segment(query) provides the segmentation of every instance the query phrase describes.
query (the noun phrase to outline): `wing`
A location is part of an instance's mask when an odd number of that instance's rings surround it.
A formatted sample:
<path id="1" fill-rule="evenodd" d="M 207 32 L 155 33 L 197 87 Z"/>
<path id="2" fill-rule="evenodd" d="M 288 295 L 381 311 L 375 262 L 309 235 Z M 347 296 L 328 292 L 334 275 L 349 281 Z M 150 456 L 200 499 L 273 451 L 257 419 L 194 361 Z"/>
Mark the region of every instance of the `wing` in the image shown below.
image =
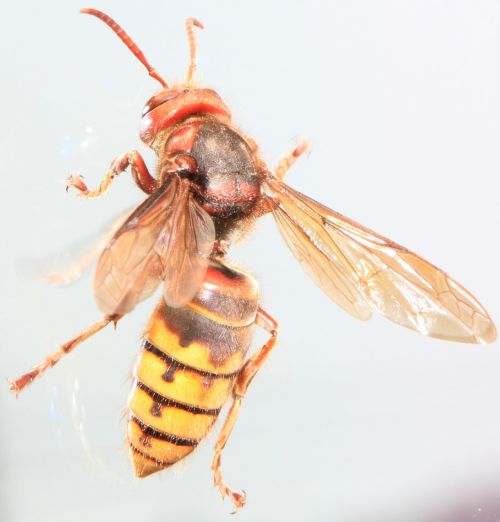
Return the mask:
<path id="1" fill-rule="evenodd" d="M 337 304 L 359 319 L 369 319 L 371 311 L 376 311 L 396 323 L 432 337 L 462 342 L 479 343 L 493 342 L 496 338 L 495 326 L 485 310 L 477 300 L 459 284 L 444 272 L 410 251 L 292 189 L 271 175 L 265 183 L 265 192 L 283 237 L 308 274 Z"/>
<path id="2" fill-rule="evenodd" d="M 138 303 L 151 295 L 156 289 L 161 281 L 165 281 L 166 299 L 171 306 L 180 306 L 190 300 L 203 280 L 215 237 L 214 226 L 210 217 L 196 202 L 189 190 L 189 184 L 180 180 L 177 176 L 174 176 L 136 208 L 115 234 L 101 255 L 97 265 L 94 286 L 96 300 L 101 310 L 107 314 L 124 314 L 130 312 Z M 183 260 L 182 265 L 178 264 L 179 258 Z"/>
<path id="3" fill-rule="evenodd" d="M 127 219 L 131 212 L 129 209 L 105 227 L 98 236 L 94 235 L 85 239 L 47 259 L 42 263 L 42 267 L 51 267 L 41 269 L 41 278 L 47 282 L 56 285 L 69 285 L 84 275 L 91 267 L 119 228 Z"/>
<path id="4" fill-rule="evenodd" d="M 164 282 L 164 299 L 167 304 L 174 307 L 178 307 L 188 302 L 194 295 L 198 289 L 205 275 L 215 239 L 215 228 L 212 219 L 196 201 L 188 190 L 188 184 L 183 184 L 179 198 L 183 201 L 182 205 L 175 205 L 169 227 L 164 229 L 159 237 L 155 247 L 162 264 L 162 278 Z"/>

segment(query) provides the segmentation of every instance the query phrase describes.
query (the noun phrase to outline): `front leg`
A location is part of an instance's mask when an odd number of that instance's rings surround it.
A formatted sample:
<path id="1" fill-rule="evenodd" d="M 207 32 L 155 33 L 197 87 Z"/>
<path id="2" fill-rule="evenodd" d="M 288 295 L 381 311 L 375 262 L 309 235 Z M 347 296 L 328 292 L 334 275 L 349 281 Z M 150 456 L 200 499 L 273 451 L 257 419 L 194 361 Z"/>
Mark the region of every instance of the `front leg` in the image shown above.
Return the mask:
<path id="1" fill-rule="evenodd" d="M 148 195 L 153 193 L 158 187 L 158 181 L 150 174 L 146 165 L 142 157 L 138 151 L 132 151 L 123 154 L 113 160 L 107 173 L 98 188 L 90 191 L 80 175 L 70 176 L 67 180 L 66 190 L 73 187 L 79 191 L 79 195 L 89 199 L 94 198 L 98 198 L 106 192 L 114 179 L 116 177 L 123 172 L 130 166 L 132 177 L 138 187 Z"/>
<path id="2" fill-rule="evenodd" d="M 222 496 L 229 496 L 233 503 L 237 509 L 243 507 L 246 501 L 246 496 L 244 492 L 240 493 L 229 488 L 223 480 L 221 469 L 221 458 L 223 450 L 231 433 L 237 419 L 242 400 L 251 381 L 258 371 L 262 366 L 277 343 L 278 329 L 278 322 L 260 307 L 256 317 L 255 323 L 269 332 L 271 336 L 264 346 L 245 363 L 239 373 L 233 388 L 233 401 L 216 443 L 214 457 L 212 463 L 212 469 L 214 473 L 214 483 L 218 488 Z"/>

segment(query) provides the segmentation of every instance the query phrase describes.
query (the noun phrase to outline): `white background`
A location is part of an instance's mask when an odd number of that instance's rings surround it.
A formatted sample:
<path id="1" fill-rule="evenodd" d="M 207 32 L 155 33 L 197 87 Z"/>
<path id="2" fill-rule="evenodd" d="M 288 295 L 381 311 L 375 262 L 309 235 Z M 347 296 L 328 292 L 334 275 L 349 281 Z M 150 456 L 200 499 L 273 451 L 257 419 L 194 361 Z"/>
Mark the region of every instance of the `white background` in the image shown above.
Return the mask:
<path id="1" fill-rule="evenodd" d="M 296 188 L 410 248 L 450 272 L 479 298 L 495 320 L 500 321 L 499 279 L 500 77 L 500 4 L 495 1 L 387 1 L 229 2 L 174 0 L 135 2 L 102 1 L 94 5 L 117 19 L 168 81 L 183 80 L 188 63 L 183 19 L 195 15 L 207 28 L 199 37 L 200 83 L 215 88 L 233 111 L 236 123 L 260 144 L 263 157 L 273 166 L 301 134 L 313 141 L 312 153 L 295 165 L 287 180 Z M 239 521 L 448 522 L 483 520 L 500 497 L 500 346 L 461 345 L 428 339 L 378 318 L 362 324 L 338 309 L 309 281 L 283 243 L 270 217 L 265 217 L 245 244 L 235 247 L 230 257 L 250 270 L 261 281 L 262 303 L 282 324 L 280 345 L 251 387 L 222 461 L 227 482 L 248 492 L 248 504 L 237 516 Z M 39 262 L 98 233 L 111 218 L 143 199 L 128 175 L 123 175 L 101 201 L 85 201 L 63 191 L 65 176 L 79 171 L 95 187 L 114 156 L 136 147 L 145 154 L 152 169 L 154 158 L 139 144 L 138 123 L 144 102 L 160 87 L 101 21 L 76 13 L 82 4 L 72 1 L 9 3 L 0 20 L 1 75 L 0 118 L 2 255 L 0 373 L 12 378 L 29 369 L 60 344 L 99 318 L 89 274 L 71 287 L 55 288 L 39 282 L 36 273 Z M 215 521 L 228 520 L 231 504 L 220 501 L 209 474 L 214 434 L 185 463 L 140 481 L 133 477 L 125 445 L 123 412 L 142 329 L 156 301 L 152 298 L 121 323 L 116 332 L 110 328 L 89 341 L 15 400 L 3 385 L 0 389 L 0 521 Z"/>

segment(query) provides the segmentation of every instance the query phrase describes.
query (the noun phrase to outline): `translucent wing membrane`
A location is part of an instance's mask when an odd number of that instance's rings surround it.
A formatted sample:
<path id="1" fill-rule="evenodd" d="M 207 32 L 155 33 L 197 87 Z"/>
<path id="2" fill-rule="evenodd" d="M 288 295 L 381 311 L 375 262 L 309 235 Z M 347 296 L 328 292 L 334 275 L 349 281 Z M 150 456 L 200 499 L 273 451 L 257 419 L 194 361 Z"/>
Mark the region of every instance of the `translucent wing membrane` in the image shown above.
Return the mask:
<path id="1" fill-rule="evenodd" d="M 42 279 L 47 282 L 57 285 L 67 285 L 72 283 L 84 275 L 93 265 L 116 232 L 126 220 L 132 211 L 130 209 L 119 217 L 114 219 L 101 233 L 92 236 L 53 256 L 43 262 Z"/>
<path id="2" fill-rule="evenodd" d="M 401 325 L 432 337 L 470 343 L 489 343 L 496 339 L 495 326 L 485 310 L 473 296 L 444 272 L 405 248 L 385 238 L 294 190 L 274 177 L 268 177 L 265 190 L 272 206 L 272 211 L 285 240 L 306 271 L 324 292 L 339 305 L 359 319 L 369 319 L 372 310 Z"/>
<path id="3" fill-rule="evenodd" d="M 94 287 L 97 302 L 102 311 L 108 314 L 124 314 L 130 312 L 138 303 L 151 295 L 156 289 L 161 281 L 165 281 L 165 299 L 172 306 L 180 306 L 190 300 L 196 292 L 203 279 L 215 237 L 214 226 L 210 217 L 196 202 L 186 184 L 175 175 L 141 204 L 118 230 L 101 255 L 97 265 Z"/>
<path id="4" fill-rule="evenodd" d="M 215 238 L 215 228 L 211 218 L 193 198 L 189 192 L 187 185 L 183 185 L 179 198 L 184 202 L 174 209 L 169 227 L 164 228 L 156 244 L 155 249 L 162 262 L 162 276 L 164 280 L 164 298 L 167 304 L 176 307 L 186 303 L 193 297 L 204 278 Z"/>
<path id="5" fill-rule="evenodd" d="M 336 244 L 330 240 L 321 220 L 312 219 L 298 207 L 296 209 L 286 206 L 286 200 L 277 205 L 273 211 L 274 216 L 286 242 L 305 270 L 318 286 L 336 303 L 358 319 L 367 320 L 372 316 L 371 311 L 360 290 L 350 264 Z"/>

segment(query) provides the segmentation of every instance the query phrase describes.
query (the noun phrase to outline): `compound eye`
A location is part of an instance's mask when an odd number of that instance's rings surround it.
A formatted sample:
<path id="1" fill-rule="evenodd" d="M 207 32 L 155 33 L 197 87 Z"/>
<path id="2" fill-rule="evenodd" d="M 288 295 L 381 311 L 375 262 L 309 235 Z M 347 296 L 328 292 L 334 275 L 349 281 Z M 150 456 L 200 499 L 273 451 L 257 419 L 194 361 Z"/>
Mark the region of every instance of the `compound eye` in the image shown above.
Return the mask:
<path id="1" fill-rule="evenodd" d="M 158 94 L 152 97 L 146 104 L 141 115 L 144 116 L 157 107 L 162 104 L 173 99 L 179 94 L 178 91 L 163 91 Z"/>

